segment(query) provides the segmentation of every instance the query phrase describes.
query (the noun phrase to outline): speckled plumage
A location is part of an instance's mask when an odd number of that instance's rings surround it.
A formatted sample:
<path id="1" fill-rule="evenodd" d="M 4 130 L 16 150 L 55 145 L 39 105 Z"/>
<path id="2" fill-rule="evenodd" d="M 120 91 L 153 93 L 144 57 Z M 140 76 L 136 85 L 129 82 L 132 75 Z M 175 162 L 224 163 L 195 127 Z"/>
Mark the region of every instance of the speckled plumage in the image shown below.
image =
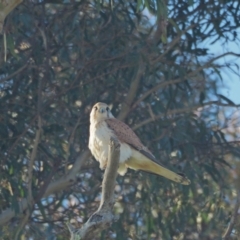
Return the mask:
<path id="1" fill-rule="evenodd" d="M 100 168 L 103 169 L 107 166 L 108 150 L 108 146 L 111 135 L 117 137 L 120 143 L 120 152 L 119 167 L 118 172 L 120 175 L 124 175 L 129 167 L 130 168 L 136 170 L 141 170 L 149 172 L 154 173 L 180 183 L 186 185 L 190 184 L 190 180 L 187 179 L 184 175 L 175 173 L 169 170 L 156 162 L 154 155 L 142 144 L 140 140 L 137 136 L 132 130 L 129 126 L 115 118 L 113 116 L 108 105 L 104 103 L 98 103 L 93 106 L 90 116 L 90 127 L 89 148 L 96 160 L 100 162 Z"/>

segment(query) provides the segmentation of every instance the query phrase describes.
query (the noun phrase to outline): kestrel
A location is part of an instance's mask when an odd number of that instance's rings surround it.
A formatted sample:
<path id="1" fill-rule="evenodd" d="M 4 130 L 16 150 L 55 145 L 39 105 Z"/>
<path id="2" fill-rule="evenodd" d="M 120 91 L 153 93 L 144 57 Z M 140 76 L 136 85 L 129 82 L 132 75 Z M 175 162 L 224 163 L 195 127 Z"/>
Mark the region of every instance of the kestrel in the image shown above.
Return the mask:
<path id="1" fill-rule="evenodd" d="M 123 122 L 115 118 L 112 114 L 110 108 L 107 104 L 99 102 L 94 105 L 91 111 L 90 116 L 90 127 L 89 148 L 96 160 L 100 162 L 100 168 L 105 169 L 107 164 L 108 158 L 108 147 L 111 136 L 116 137 L 120 144 L 120 155 L 118 173 L 123 176 L 127 171 L 127 167 L 136 170 L 140 170 L 152 173 L 159 175 L 176 182 L 186 185 L 190 185 L 190 180 L 182 174 L 179 174 L 167 169 L 162 165 L 156 161 L 156 159 L 152 153 L 142 144 L 140 140 L 130 127 Z"/>

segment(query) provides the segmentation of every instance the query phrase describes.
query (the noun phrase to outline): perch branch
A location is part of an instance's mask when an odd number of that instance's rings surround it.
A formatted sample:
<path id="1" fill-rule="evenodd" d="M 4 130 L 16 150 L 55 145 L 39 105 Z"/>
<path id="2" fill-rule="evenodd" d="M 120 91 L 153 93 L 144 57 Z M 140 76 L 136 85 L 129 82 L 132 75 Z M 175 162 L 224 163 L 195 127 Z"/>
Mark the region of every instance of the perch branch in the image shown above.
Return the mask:
<path id="1" fill-rule="evenodd" d="M 91 239 L 98 234 L 103 230 L 109 227 L 116 219 L 112 213 L 112 209 L 115 201 L 114 198 L 114 193 L 115 183 L 117 175 L 117 171 L 119 164 L 120 147 L 119 143 L 116 138 L 111 138 L 109 146 L 108 163 L 105 171 L 102 186 L 102 197 L 100 205 L 97 211 L 92 215 L 90 217 L 86 223 L 82 227 L 80 230 L 74 230 L 70 224 L 67 225 L 71 234 L 71 240 L 75 240 L 80 239 L 82 240 L 87 239 Z"/>

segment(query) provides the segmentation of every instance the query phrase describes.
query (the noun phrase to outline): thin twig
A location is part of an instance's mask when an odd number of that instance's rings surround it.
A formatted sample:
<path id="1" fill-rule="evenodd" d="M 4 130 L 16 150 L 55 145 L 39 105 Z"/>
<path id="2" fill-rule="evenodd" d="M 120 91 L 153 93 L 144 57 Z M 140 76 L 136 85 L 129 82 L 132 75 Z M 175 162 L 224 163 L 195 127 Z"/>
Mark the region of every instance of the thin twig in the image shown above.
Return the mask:
<path id="1" fill-rule="evenodd" d="M 22 230 L 27 222 L 30 215 L 30 211 L 28 210 L 26 213 L 26 214 L 21 221 L 19 226 L 17 230 L 15 235 L 14 240 L 18 240 L 19 238 L 19 236 Z"/>
<path id="2" fill-rule="evenodd" d="M 182 35 L 183 35 L 188 31 L 196 26 L 196 24 L 192 24 L 188 27 L 184 30 L 185 31 L 180 32 L 178 36 L 171 41 L 166 47 L 166 49 L 160 56 L 156 58 L 151 60 L 151 64 L 155 64 L 155 63 L 160 61 L 176 44 L 180 41 Z"/>
<path id="3" fill-rule="evenodd" d="M 220 101 L 210 101 L 205 103 L 204 103 L 201 105 L 195 105 L 197 106 L 183 108 L 170 110 L 165 113 L 159 114 L 160 115 L 155 115 L 154 119 L 151 117 L 134 126 L 133 129 L 135 130 L 149 123 L 165 117 L 170 116 L 175 114 L 188 113 L 189 113 L 195 110 L 200 109 L 207 106 L 214 105 L 226 107 L 240 107 L 240 104 L 236 105 L 229 104 L 218 102 Z"/>
<path id="4" fill-rule="evenodd" d="M 200 66 L 193 71 L 189 71 L 183 78 L 177 78 L 175 79 L 162 82 L 161 82 L 146 92 L 133 104 L 132 109 L 136 108 L 139 104 L 141 102 L 151 94 L 156 91 L 167 86 L 183 82 L 187 81 L 185 80 L 190 78 L 188 77 L 192 77 L 194 76 L 201 71 L 206 68 L 210 67 L 211 64 L 215 61 L 221 58 L 226 56 L 231 55 L 238 57 L 240 57 L 240 54 L 237 54 L 232 52 L 228 52 L 226 53 L 225 53 L 213 58 L 204 64 Z"/>
<path id="5" fill-rule="evenodd" d="M 67 153 L 66 156 L 65 161 L 64 159 L 65 171 L 66 172 L 68 168 L 67 165 L 68 165 L 67 163 L 69 160 L 70 153 L 70 149 L 73 143 L 75 135 L 75 133 L 80 123 L 81 117 L 79 117 L 71 133 L 68 141 L 66 153 Z"/>
<path id="6" fill-rule="evenodd" d="M 136 108 L 139 104 L 141 102 L 146 98 L 152 93 L 158 90 L 158 89 L 166 87 L 166 86 L 178 83 L 185 81 L 185 79 L 177 78 L 172 80 L 162 82 L 156 85 L 152 88 L 146 92 L 133 104 L 132 109 Z"/>
<path id="7" fill-rule="evenodd" d="M 4 78 L 0 79 L 0 83 L 2 83 L 13 78 L 16 74 L 17 75 L 29 66 L 29 61 L 13 73 L 8 76 Z"/>
<path id="8" fill-rule="evenodd" d="M 32 193 L 32 182 L 33 168 L 34 162 L 36 158 L 37 150 L 40 139 L 41 133 L 41 118 L 42 117 L 38 116 L 38 129 L 37 129 L 35 138 L 34 142 L 33 151 L 32 149 L 31 156 L 29 161 L 28 170 L 28 198 L 32 203 L 33 198 Z"/>

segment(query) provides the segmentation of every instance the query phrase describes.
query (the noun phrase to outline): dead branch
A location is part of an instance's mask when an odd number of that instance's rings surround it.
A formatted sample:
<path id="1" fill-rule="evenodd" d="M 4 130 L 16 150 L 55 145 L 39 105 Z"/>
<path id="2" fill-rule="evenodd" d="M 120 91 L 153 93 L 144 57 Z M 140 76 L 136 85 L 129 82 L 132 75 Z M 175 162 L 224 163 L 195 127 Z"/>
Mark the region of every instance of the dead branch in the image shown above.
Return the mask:
<path id="1" fill-rule="evenodd" d="M 114 138 L 110 139 L 109 147 L 108 162 L 107 167 L 105 171 L 102 186 L 102 197 L 100 205 L 98 209 L 95 213 L 91 215 L 87 222 L 84 224 L 80 230 L 74 230 L 70 224 L 67 225 L 71 234 L 71 240 L 75 240 L 79 239 L 83 240 L 89 239 L 93 239 L 93 237 L 97 235 L 103 230 L 109 227 L 116 219 L 112 213 L 112 209 L 115 201 L 114 198 L 114 193 L 115 183 L 117 175 L 117 171 L 119 164 L 120 147 L 119 142 Z"/>

